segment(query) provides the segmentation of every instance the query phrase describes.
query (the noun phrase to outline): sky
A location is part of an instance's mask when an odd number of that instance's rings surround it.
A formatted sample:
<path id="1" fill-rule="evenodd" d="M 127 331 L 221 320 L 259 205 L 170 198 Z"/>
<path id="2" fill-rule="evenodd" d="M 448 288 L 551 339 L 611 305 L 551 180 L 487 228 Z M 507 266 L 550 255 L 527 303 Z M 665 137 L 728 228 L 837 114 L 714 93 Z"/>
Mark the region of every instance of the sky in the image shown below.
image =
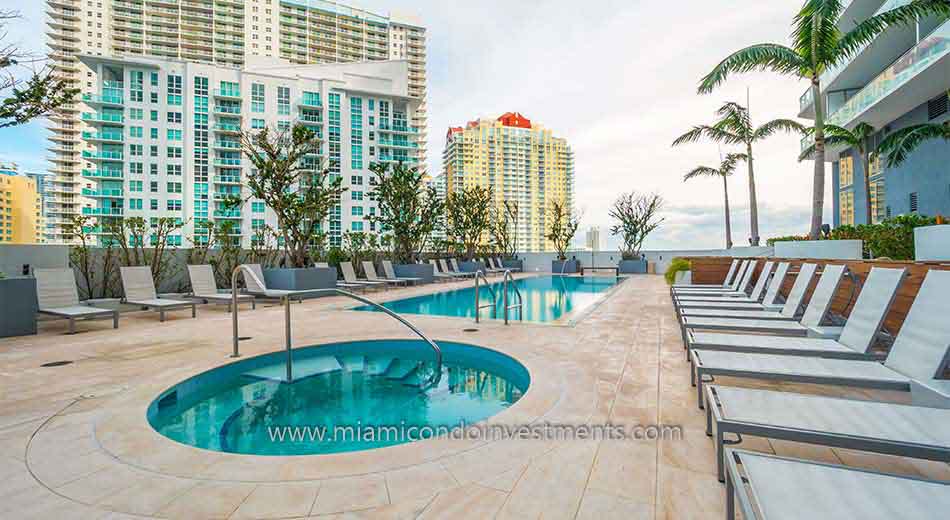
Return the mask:
<path id="1" fill-rule="evenodd" d="M 713 122 L 716 109 L 726 101 L 746 102 L 747 91 L 755 124 L 778 118 L 795 118 L 806 82 L 765 72 L 735 76 L 710 95 L 696 95 L 697 81 L 729 53 L 751 44 L 767 42 L 787 43 L 792 19 L 802 0 L 681 0 L 675 4 L 650 0 L 590 0 L 586 2 L 555 0 L 481 0 L 474 2 L 435 0 L 360 0 L 352 4 L 377 12 L 407 12 L 416 14 L 428 30 L 429 171 L 439 173 L 447 128 L 480 117 L 495 117 L 514 110 L 567 139 L 575 152 L 575 202 L 582 214 L 580 234 L 590 226 L 609 227 L 608 207 L 621 192 L 659 193 L 666 201 L 663 224 L 647 241 L 646 248 L 718 248 L 724 246 L 722 182 L 718 179 L 697 179 L 684 183 L 682 175 L 698 165 L 718 166 L 721 157 L 717 144 L 704 142 L 673 148 L 670 143 L 693 125 Z M 810 212 L 812 163 L 798 163 L 799 138 L 793 135 L 777 135 L 754 149 L 761 237 L 807 233 Z M 30 169 L 46 169 L 46 132 L 43 121 L 11 129 L 0 129 L 0 160 L 13 160 Z M 44 49 L 43 1 L 7 0 L 5 7 L 19 10 L 25 19 L 12 23 L 6 39 L 40 51 Z M 744 164 L 729 181 L 734 243 L 745 246 L 749 236 L 748 185 Z M 831 221 L 830 174 L 826 183 L 825 222 Z M 616 246 L 617 239 L 610 237 L 607 246 Z"/>

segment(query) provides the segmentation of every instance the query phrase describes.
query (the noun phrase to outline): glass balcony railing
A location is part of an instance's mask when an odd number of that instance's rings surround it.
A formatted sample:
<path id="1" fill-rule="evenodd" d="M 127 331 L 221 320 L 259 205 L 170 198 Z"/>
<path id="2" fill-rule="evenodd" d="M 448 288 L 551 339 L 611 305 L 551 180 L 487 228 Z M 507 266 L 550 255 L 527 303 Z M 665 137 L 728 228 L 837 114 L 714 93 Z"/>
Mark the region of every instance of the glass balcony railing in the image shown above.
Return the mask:
<path id="1" fill-rule="evenodd" d="M 85 131 L 81 133 L 83 139 L 93 141 L 100 141 L 123 142 L 124 138 L 123 134 L 110 132 L 93 132 Z"/>
<path id="2" fill-rule="evenodd" d="M 241 166 L 241 159 L 233 158 L 235 159 L 227 158 L 220 158 L 214 160 L 214 165 L 217 166 L 227 167 L 232 166 Z"/>
<path id="3" fill-rule="evenodd" d="M 93 208 L 86 207 L 82 208 L 82 215 L 101 216 L 123 216 L 123 208 L 119 207 L 108 207 L 110 208 L 100 207 Z"/>
<path id="4" fill-rule="evenodd" d="M 241 210 L 215 210 L 212 215 L 216 218 L 222 218 L 241 219 Z"/>
<path id="5" fill-rule="evenodd" d="M 101 160 L 123 160 L 123 153 L 120 151 L 105 151 L 95 152 L 87 150 L 82 151 L 82 156 L 84 159 Z"/>
<path id="6" fill-rule="evenodd" d="M 213 179 L 214 182 L 220 184 L 241 184 L 241 176 L 236 176 L 222 175 L 220 176 L 214 176 Z"/>
<path id="7" fill-rule="evenodd" d="M 242 97 L 240 90 L 236 89 L 215 89 L 214 92 L 215 97 L 224 98 L 241 99 Z"/>
<path id="8" fill-rule="evenodd" d="M 215 148 L 234 149 L 241 149 L 241 143 L 234 141 L 215 141 Z"/>
<path id="9" fill-rule="evenodd" d="M 112 123 L 124 123 L 124 116 L 121 114 L 97 113 L 83 113 L 81 117 L 83 121 Z"/>
<path id="10" fill-rule="evenodd" d="M 83 94 L 82 98 L 84 102 L 94 104 L 100 104 L 121 105 L 123 104 L 123 100 L 122 96 L 114 95 L 102 95 L 90 94 Z"/>
<path id="11" fill-rule="evenodd" d="M 842 106 L 827 118 L 827 123 L 845 127 L 870 108 L 902 87 L 936 62 L 950 54 L 950 22 L 945 22 L 892 64 L 852 97 Z"/>
<path id="12" fill-rule="evenodd" d="M 83 177 L 92 178 L 120 179 L 123 178 L 123 172 L 120 170 L 93 170 L 83 169 L 81 173 Z"/>
<path id="13" fill-rule="evenodd" d="M 85 196 L 95 198 L 123 198 L 123 189 L 107 189 L 95 190 L 87 188 L 83 188 L 81 193 Z"/>
<path id="14" fill-rule="evenodd" d="M 213 126 L 214 130 L 221 132 L 226 132 L 237 133 L 241 132 L 241 127 L 240 125 L 224 123 L 220 123 Z"/>
<path id="15" fill-rule="evenodd" d="M 215 113 L 218 113 L 232 115 L 241 115 L 241 107 L 222 105 L 216 105 L 214 109 Z"/>

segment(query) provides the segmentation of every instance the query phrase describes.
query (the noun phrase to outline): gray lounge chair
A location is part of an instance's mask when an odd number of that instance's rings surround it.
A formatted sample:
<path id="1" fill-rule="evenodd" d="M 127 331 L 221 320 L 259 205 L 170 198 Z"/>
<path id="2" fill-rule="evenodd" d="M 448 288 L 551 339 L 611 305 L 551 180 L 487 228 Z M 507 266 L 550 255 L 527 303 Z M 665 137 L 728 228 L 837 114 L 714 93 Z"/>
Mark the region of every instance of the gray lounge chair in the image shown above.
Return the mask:
<path id="1" fill-rule="evenodd" d="M 697 295 L 701 296 L 734 293 L 740 293 L 747 285 L 754 271 L 754 267 L 758 261 L 748 260 L 744 260 L 740 265 L 733 283 L 725 287 L 701 288 L 671 288 L 672 294 L 685 296 L 692 295 Z M 745 294 L 740 295 L 745 297 Z"/>
<path id="2" fill-rule="evenodd" d="M 749 295 L 744 297 L 738 294 L 724 293 L 724 294 L 697 296 L 679 296 L 673 295 L 674 304 L 680 306 L 695 305 L 701 303 L 720 303 L 724 304 L 759 303 Z M 788 262 L 781 262 L 767 281 L 768 287 L 763 303 L 774 307 L 780 310 L 783 305 L 777 303 L 779 292 L 788 272 L 790 265 Z"/>
<path id="3" fill-rule="evenodd" d="M 229 312 L 231 309 L 232 297 L 230 293 L 222 293 L 218 291 L 212 266 L 208 265 L 187 265 L 192 291 L 191 298 L 197 299 L 206 303 L 211 302 L 227 304 Z M 247 302 L 251 303 L 252 309 L 256 309 L 256 302 L 254 296 L 247 294 L 238 294 L 238 303 Z"/>
<path id="4" fill-rule="evenodd" d="M 505 267 L 503 261 L 501 257 L 495 257 L 494 261 L 498 268 L 509 270 L 513 272 L 521 272 L 522 270 L 521 268 L 515 267 Z"/>
<path id="5" fill-rule="evenodd" d="M 487 274 L 500 274 L 504 273 L 505 269 L 499 269 L 495 267 L 491 264 L 487 258 L 484 258 L 480 260 L 484 267 Z"/>
<path id="6" fill-rule="evenodd" d="M 408 285 L 409 281 L 404 279 L 390 278 L 380 278 L 377 274 L 373 262 L 369 261 L 362 261 L 362 268 L 368 281 L 380 282 L 392 285 L 400 286 L 401 285 Z"/>
<path id="7" fill-rule="evenodd" d="M 118 310 L 114 310 L 97 308 L 82 304 L 79 300 L 73 269 L 48 269 L 36 268 L 35 272 L 38 307 L 38 313 L 68 319 L 68 334 L 75 334 L 75 321 L 80 320 L 113 318 L 113 328 L 118 328 L 119 314 Z"/>
<path id="8" fill-rule="evenodd" d="M 338 282 L 337 287 L 358 288 L 368 288 L 385 289 L 387 285 L 385 282 L 362 280 L 358 279 L 351 262 L 347 261 L 340 263 L 340 269 L 344 279 L 342 283 Z"/>
<path id="9" fill-rule="evenodd" d="M 389 279 L 395 279 L 408 281 L 409 283 L 414 284 L 424 281 L 422 278 L 414 277 L 400 277 L 396 276 L 393 266 L 390 260 L 383 260 L 382 263 L 385 276 Z"/>
<path id="10" fill-rule="evenodd" d="M 253 295 L 259 298 L 274 299 L 281 299 L 286 298 L 292 301 L 302 301 L 308 294 L 312 294 L 314 291 L 301 290 L 297 291 L 293 290 L 271 289 L 267 288 L 265 278 L 260 264 L 244 264 L 242 265 L 252 272 L 254 276 L 247 276 L 245 272 L 244 278 L 246 289 L 246 293 Z"/>
<path id="11" fill-rule="evenodd" d="M 772 279 L 771 274 L 774 262 L 767 261 L 750 294 L 745 298 L 738 298 L 699 300 L 695 301 L 689 300 L 681 302 L 674 297 L 673 303 L 679 315 L 687 309 L 758 310 L 780 310 L 782 306 L 775 303 L 781 283 L 767 284 Z M 767 297 L 763 300 L 763 294 L 768 286 Z"/>
<path id="12" fill-rule="evenodd" d="M 454 258 L 450 262 L 443 259 L 439 259 L 440 266 L 443 272 L 452 275 L 462 278 L 473 278 L 477 274 L 474 272 L 463 272 L 458 269 L 458 265 Z"/>
<path id="13" fill-rule="evenodd" d="M 870 352 L 884 319 L 896 295 L 898 287 L 905 275 L 905 269 L 878 268 L 874 267 L 870 272 L 837 341 L 832 339 L 702 332 L 690 331 L 687 335 L 689 349 L 715 350 L 735 352 L 752 352 L 854 359 L 871 359 L 876 357 Z"/>
<path id="14" fill-rule="evenodd" d="M 457 277 L 449 274 L 441 272 L 441 270 L 436 259 L 430 259 L 429 262 L 433 267 L 433 274 L 435 279 L 443 281 L 451 281 L 457 279 Z"/>
<path id="15" fill-rule="evenodd" d="M 158 298 L 152 277 L 151 268 L 147 266 L 137 267 L 120 267 L 120 274 L 125 296 L 126 303 L 142 307 L 159 312 L 160 322 L 165 322 L 165 312 L 170 311 L 191 308 L 192 318 L 196 318 L 196 303 L 192 301 L 185 301 L 162 298 Z"/>
<path id="16" fill-rule="evenodd" d="M 740 259 L 733 259 L 730 265 L 730 267 L 722 284 L 695 284 L 691 283 L 685 284 L 673 284 L 672 289 L 683 288 L 712 288 L 716 287 L 721 288 L 725 288 L 730 287 L 734 279 L 738 267 L 740 263 Z"/>
<path id="17" fill-rule="evenodd" d="M 946 462 L 950 462 L 950 409 L 849 399 L 765 390 L 708 385 L 706 393 L 707 401 L 707 435 L 716 435 L 719 480 L 724 481 L 723 455 L 726 444 L 741 442 L 743 435 L 805 443 Z M 726 435 L 737 435 L 737 440 L 727 440 Z M 950 398 L 944 403 L 950 405 Z"/>
<path id="18" fill-rule="evenodd" d="M 731 449 L 726 452 L 729 469 L 726 490 L 726 520 L 736 519 L 736 501 L 744 520 L 787 519 L 883 520 L 902 518 L 920 520 L 943 520 L 950 509 L 950 483 L 915 478 L 837 465 Z"/>
<path id="19" fill-rule="evenodd" d="M 703 384 L 713 381 L 707 377 L 724 376 L 742 379 L 785 381 L 903 391 L 910 391 L 914 380 L 937 389 L 942 394 L 950 393 L 950 381 L 941 378 L 950 358 L 950 320 L 946 319 L 946 295 L 950 290 L 950 271 L 929 270 L 892 346 L 884 359 L 884 364 L 868 360 L 851 360 L 738 352 L 726 352 L 697 349 L 690 350 L 693 366 L 690 379 L 696 387 L 699 407 L 703 408 Z"/>

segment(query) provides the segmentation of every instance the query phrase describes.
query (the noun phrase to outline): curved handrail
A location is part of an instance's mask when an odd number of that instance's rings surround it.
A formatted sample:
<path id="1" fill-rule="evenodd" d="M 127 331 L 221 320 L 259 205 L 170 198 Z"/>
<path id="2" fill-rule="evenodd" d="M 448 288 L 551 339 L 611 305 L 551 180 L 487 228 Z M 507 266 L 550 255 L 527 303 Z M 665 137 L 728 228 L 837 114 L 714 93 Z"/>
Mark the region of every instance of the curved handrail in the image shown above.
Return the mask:
<path id="1" fill-rule="evenodd" d="M 518 289 L 512 274 L 510 270 L 505 270 L 503 277 L 503 293 L 504 321 L 507 326 L 508 322 L 508 317 L 509 309 L 513 308 L 517 308 L 519 313 L 519 321 L 523 321 L 523 299 L 519 289 Z M 518 299 L 517 305 L 508 306 L 509 281 L 512 282 L 512 286 Z"/>
<path id="2" fill-rule="evenodd" d="M 436 355 L 436 372 L 427 384 L 426 389 L 440 382 L 442 370 L 442 352 L 440 347 L 411 323 L 393 311 L 369 299 L 338 288 L 327 288 L 298 291 L 293 291 L 293 296 L 315 295 L 322 294 L 334 294 L 348 297 L 364 304 L 369 305 L 395 319 L 408 328 L 430 346 Z M 237 276 L 243 273 L 244 276 L 250 275 L 251 279 L 261 287 L 267 287 L 250 268 L 241 263 L 232 272 L 232 314 L 233 350 L 232 357 L 239 357 L 238 314 L 238 307 Z M 290 329 L 290 295 L 285 295 L 281 298 L 285 306 L 285 345 L 288 353 L 287 366 L 287 376 L 288 382 L 292 382 L 292 367 Z"/>
<path id="3" fill-rule="evenodd" d="M 475 322 L 480 323 L 480 311 L 482 307 L 480 304 L 480 297 L 479 288 L 480 290 L 479 279 L 483 280 L 486 288 L 488 288 L 492 296 L 492 303 L 491 307 L 492 317 L 494 317 L 496 312 L 497 296 L 496 292 L 489 282 L 484 272 L 481 270 L 476 269 L 476 274 L 474 278 L 475 288 Z"/>

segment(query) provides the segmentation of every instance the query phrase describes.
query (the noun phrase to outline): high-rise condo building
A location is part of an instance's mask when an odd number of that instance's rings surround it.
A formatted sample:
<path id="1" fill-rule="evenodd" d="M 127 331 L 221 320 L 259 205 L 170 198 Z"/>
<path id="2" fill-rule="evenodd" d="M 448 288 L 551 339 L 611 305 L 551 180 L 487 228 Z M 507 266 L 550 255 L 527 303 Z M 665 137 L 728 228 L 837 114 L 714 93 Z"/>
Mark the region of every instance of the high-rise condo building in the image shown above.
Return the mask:
<path id="1" fill-rule="evenodd" d="M 86 98 L 98 94 L 94 73 L 79 57 L 86 54 L 107 57 L 153 57 L 216 65 L 225 68 L 241 69 L 256 57 L 281 58 L 295 64 L 331 63 L 382 60 L 405 60 L 409 96 L 419 102 L 408 123 L 420 137 L 418 150 L 419 166 L 424 169 L 426 162 L 426 29 L 412 16 L 377 14 L 327 0 L 47 0 L 49 48 L 54 73 L 67 79 L 73 87 L 81 89 L 82 98 L 51 115 L 51 171 L 57 176 L 48 184 L 54 202 L 48 207 L 51 238 L 56 241 L 65 240 L 64 227 L 85 202 L 79 190 L 83 151 L 80 132 L 94 130 L 78 117 L 89 108 L 82 103 Z"/>
<path id="2" fill-rule="evenodd" d="M 0 164 L 0 243 L 9 244 L 37 244 L 45 242 L 45 225 L 42 213 L 43 200 L 38 190 L 36 179 L 20 172 L 16 164 Z"/>
<path id="3" fill-rule="evenodd" d="M 202 241 L 205 221 L 232 221 L 234 237 L 247 247 L 262 226 L 277 228 L 276 216 L 262 201 L 250 199 L 245 182 L 250 166 L 242 154 L 240 133 L 266 128 L 282 131 L 299 122 L 311 128 L 320 140 L 320 151 L 306 159 L 316 169 L 325 165 L 348 189 L 323 225 L 331 245 L 340 245 L 342 231 L 377 231 L 363 217 L 375 214 L 376 206 L 367 194 L 371 191 L 369 165 L 375 162 L 417 164 L 418 135 L 409 124 L 419 100 L 409 95 L 407 63 L 402 60 L 296 66 L 278 58 L 252 57 L 243 69 L 167 59 L 82 56 L 80 61 L 93 72 L 93 92 L 85 100 L 91 109 L 80 117 L 88 129 L 81 133 L 83 167 L 77 180 L 83 197 L 80 213 L 101 219 L 135 216 L 148 220 L 163 217 L 179 218 L 185 226 L 169 238 L 169 245 L 180 246 Z M 246 201 L 242 208 L 230 209 L 225 202 L 238 194 Z"/>
<path id="4" fill-rule="evenodd" d="M 469 186 L 492 188 L 496 206 L 501 211 L 506 200 L 517 205 L 516 243 L 518 251 L 526 252 L 551 250 L 553 246 L 546 237 L 550 220 L 551 202 L 558 201 L 564 202 L 569 210 L 573 210 L 574 176 L 574 160 L 571 148 L 565 139 L 553 135 L 552 131 L 532 122 L 517 112 L 509 112 L 495 119 L 481 119 L 468 122 L 464 127 L 453 127 L 448 130 L 443 157 L 443 172 L 435 184 L 446 194 L 451 194 L 454 190 Z"/>
<path id="5" fill-rule="evenodd" d="M 950 21 L 937 18 L 925 18 L 912 25 L 890 28 L 856 53 L 854 57 L 827 71 L 820 78 L 827 123 L 852 129 L 863 121 L 877 130 L 870 141 L 872 150 L 891 132 L 914 124 L 946 122 L 950 120 L 948 91 L 950 87 Z M 876 153 L 869 162 L 871 219 L 875 223 L 892 216 L 914 213 L 929 215 L 950 214 L 950 171 L 946 166 L 950 160 L 950 144 L 940 140 L 924 142 L 900 167 L 888 168 Z M 861 157 L 854 149 L 831 145 L 826 152 L 826 160 L 832 163 L 833 220 L 834 226 L 866 223 L 864 174 Z M 846 31 L 873 15 L 893 8 L 901 2 L 878 0 L 854 0 L 843 11 L 838 23 L 840 30 Z M 801 117 L 814 119 L 816 106 L 810 89 L 801 96 Z"/>

